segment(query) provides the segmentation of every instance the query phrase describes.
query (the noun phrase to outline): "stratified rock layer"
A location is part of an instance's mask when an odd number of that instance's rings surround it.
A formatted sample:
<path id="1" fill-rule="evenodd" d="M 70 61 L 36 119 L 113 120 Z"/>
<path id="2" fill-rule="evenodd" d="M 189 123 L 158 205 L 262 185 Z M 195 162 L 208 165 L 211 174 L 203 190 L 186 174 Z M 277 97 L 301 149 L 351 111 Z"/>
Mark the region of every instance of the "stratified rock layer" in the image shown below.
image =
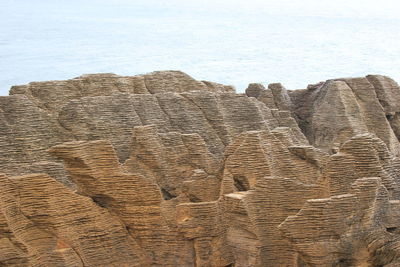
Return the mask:
<path id="1" fill-rule="evenodd" d="M 245 94 L 236 94 L 233 87 L 205 81 L 197 81 L 180 71 L 165 71 L 136 76 L 119 76 L 112 74 L 87 75 L 65 81 L 38 82 L 11 88 L 10 96 L 0 97 L 0 252 L 0 266 L 87 266 L 94 267 L 123 266 L 190 266 L 219 267 L 272 266 L 315 267 L 319 266 L 390 267 L 400 266 L 400 126 L 400 87 L 386 76 L 370 75 L 366 77 L 329 80 L 294 91 L 287 90 L 279 83 L 270 84 L 267 88 L 260 84 L 250 84 Z"/>

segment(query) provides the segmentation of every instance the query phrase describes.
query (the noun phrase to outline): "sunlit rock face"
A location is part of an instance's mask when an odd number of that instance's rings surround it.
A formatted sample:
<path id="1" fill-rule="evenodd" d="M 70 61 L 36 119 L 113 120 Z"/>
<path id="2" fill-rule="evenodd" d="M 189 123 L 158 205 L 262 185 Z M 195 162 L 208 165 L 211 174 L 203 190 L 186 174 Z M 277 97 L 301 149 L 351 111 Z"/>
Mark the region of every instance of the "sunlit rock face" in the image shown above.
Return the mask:
<path id="1" fill-rule="evenodd" d="M 197 81 L 180 71 L 165 71 L 136 76 L 119 76 L 112 74 L 87 75 L 65 81 L 38 82 L 11 88 L 10 96 L 0 97 L 0 237 L 0 266 L 85 266 L 98 267 L 119 266 L 207 266 L 211 267 L 280 266 L 307 267 L 321 266 L 388 267 L 400 266 L 400 148 L 400 87 L 388 77 L 372 75 L 362 78 L 335 79 L 309 86 L 305 89 L 290 91 L 280 84 L 250 84 L 245 94 L 237 94 L 233 87 L 205 81 Z"/>

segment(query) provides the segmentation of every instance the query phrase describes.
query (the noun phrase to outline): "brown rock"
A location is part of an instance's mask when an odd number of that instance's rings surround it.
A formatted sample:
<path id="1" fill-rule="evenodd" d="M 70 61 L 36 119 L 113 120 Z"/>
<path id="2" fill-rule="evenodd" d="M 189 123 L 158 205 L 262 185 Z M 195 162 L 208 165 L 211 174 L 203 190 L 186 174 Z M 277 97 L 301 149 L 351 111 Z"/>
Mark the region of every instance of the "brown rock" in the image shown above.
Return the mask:
<path id="1" fill-rule="evenodd" d="M 71 80 L 33 83 L 11 88 L 10 96 L 0 97 L 0 167 L 0 223 L 0 266 L 201 266 L 207 267 L 282 266 L 305 267 L 319 266 L 390 267 L 400 266 L 400 143 L 400 87 L 386 76 L 370 75 L 365 78 L 350 78 L 330 80 L 293 91 L 287 90 L 280 84 L 270 84 L 266 89 L 260 84 L 250 84 L 245 94 L 236 94 L 233 87 L 206 81 L 197 81 L 180 71 L 163 71 L 137 76 L 120 76 L 113 74 L 85 75 Z"/>

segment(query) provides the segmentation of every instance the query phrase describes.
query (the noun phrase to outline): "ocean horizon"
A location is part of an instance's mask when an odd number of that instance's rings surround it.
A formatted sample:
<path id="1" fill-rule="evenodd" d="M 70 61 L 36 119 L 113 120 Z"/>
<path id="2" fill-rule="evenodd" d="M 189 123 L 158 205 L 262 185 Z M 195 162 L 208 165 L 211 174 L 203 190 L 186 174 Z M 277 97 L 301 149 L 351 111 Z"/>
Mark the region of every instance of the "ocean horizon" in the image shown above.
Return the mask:
<path id="1" fill-rule="evenodd" d="M 167 4 L 159 0 L 145 1 L 132 1 L 122 0 L 110 2 L 99 0 L 92 0 L 82 3 L 76 0 L 66 1 L 52 1 L 2 0 L 0 4 L 0 95 L 7 95 L 11 86 L 37 81 L 70 79 L 85 74 L 110 72 L 121 75 L 135 75 L 160 70 L 180 70 L 199 80 L 207 80 L 235 86 L 238 92 L 243 92 L 249 83 L 257 82 L 266 84 L 279 81 L 288 89 L 306 88 L 308 84 L 334 78 L 364 76 L 368 74 L 386 74 L 400 83 L 400 19 L 393 14 L 375 13 L 373 9 L 352 8 L 337 9 L 333 6 L 327 9 L 316 6 L 314 10 L 304 10 L 288 2 L 282 6 L 267 5 L 257 6 L 255 1 L 234 1 L 229 5 L 220 0 L 213 4 L 208 0 L 203 4 L 174 0 Z"/>

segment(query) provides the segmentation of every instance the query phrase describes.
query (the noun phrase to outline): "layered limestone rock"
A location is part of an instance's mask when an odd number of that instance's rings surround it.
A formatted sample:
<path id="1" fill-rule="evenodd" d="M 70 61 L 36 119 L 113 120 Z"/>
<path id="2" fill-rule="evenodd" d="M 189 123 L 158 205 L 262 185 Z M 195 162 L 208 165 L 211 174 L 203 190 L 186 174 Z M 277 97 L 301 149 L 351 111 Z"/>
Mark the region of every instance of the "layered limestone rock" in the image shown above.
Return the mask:
<path id="1" fill-rule="evenodd" d="M 306 89 L 290 91 L 279 84 L 270 84 L 267 90 L 260 85 L 251 84 L 246 91 L 247 95 L 258 99 L 272 109 L 287 110 L 293 115 L 302 131 L 313 146 L 326 150 L 336 149 L 354 135 L 365 133 L 372 133 L 382 139 L 394 154 L 399 155 L 398 133 L 399 129 L 398 115 L 400 95 L 400 89 L 397 83 L 388 77 L 377 75 L 370 75 L 364 78 L 349 78 L 330 80 L 310 86 Z"/>
<path id="2" fill-rule="evenodd" d="M 205 266 L 214 267 L 277 266 L 312 267 L 317 266 L 392 267 L 400 265 L 400 147 L 398 139 L 400 131 L 400 87 L 386 76 L 370 75 L 365 78 L 350 78 L 330 80 L 293 91 L 287 90 L 279 83 L 270 84 L 267 88 L 260 84 L 250 84 L 245 94 L 236 94 L 233 87 L 205 81 L 197 81 L 180 71 L 165 71 L 135 76 L 120 76 L 112 74 L 87 75 L 65 81 L 38 82 L 12 88 L 9 95 L 0 98 L 0 266 Z"/>

